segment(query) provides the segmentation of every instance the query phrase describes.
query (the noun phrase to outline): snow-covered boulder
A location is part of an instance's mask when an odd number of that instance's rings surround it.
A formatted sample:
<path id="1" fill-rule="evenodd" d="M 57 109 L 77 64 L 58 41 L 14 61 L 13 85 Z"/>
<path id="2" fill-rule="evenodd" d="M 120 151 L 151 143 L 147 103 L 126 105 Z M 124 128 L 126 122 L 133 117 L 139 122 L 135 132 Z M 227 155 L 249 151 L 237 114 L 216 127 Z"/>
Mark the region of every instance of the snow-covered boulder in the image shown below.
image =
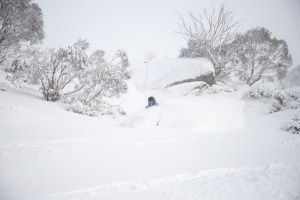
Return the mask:
<path id="1" fill-rule="evenodd" d="M 204 58 L 165 58 L 167 59 L 157 60 L 146 64 L 144 70 L 145 75 L 144 86 L 145 89 L 153 89 L 169 87 L 186 83 L 202 81 L 209 85 L 213 85 L 215 82 L 215 76 L 214 69 L 212 63 L 208 59 Z"/>

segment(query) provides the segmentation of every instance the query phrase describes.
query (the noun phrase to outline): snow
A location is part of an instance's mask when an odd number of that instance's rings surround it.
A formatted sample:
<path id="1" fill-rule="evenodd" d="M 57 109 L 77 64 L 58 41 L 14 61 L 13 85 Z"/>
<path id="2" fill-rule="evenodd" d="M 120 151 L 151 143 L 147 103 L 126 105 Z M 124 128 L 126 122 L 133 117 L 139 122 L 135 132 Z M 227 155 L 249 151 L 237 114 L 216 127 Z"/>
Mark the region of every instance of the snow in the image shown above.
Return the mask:
<path id="1" fill-rule="evenodd" d="M 275 163 L 272 163 L 266 167 L 260 168 L 231 168 L 211 170 L 207 170 L 197 174 L 185 174 L 147 181 L 133 182 L 125 182 L 92 188 L 71 192 L 49 195 L 42 198 L 49 200 L 60 198 L 69 199 L 85 199 L 89 200 L 96 199 L 155 199 L 159 200 L 172 199 L 176 200 L 187 199 L 217 199 L 240 200 L 242 195 L 244 200 L 263 199 L 299 199 L 297 194 L 299 179 L 299 170 Z M 295 170 L 297 173 L 290 173 Z M 259 181 L 259 185 L 254 183 Z M 281 193 L 276 192 L 280 189 Z M 188 192 L 181 192 L 183 191 L 190 191 Z"/>
<path id="2" fill-rule="evenodd" d="M 220 95 L 200 97 L 192 96 L 175 96 L 169 93 L 167 89 L 162 91 L 151 92 L 146 96 L 155 96 L 159 101 L 160 107 L 148 110 L 138 111 L 125 120 L 124 125 L 128 124 L 131 127 L 145 127 L 151 121 L 155 121 L 151 124 L 154 124 L 159 118 L 161 122 L 159 126 L 162 128 L 183 129 L 199 129 L 197 130 L 228 128 L 241 127 L 245 122 L 245 117 L 243 113 L 245 105 L 242 101 L 237 100 L 237 97 L 228 95 Z M 151 111 L 155 109 L 155 113 Z M 137 122 L 133 120 L 137 118 Z M 143 99 L 147 99 L 145 96 Z"/>
<path id="3" fill-rule="evenodd" d="M 290 69 L 284 81 L 286 86 L 293 87 L 300 87 L 300 78 L 299 80 L 300 74 L 300 64 L 299 66 L 295 66 Z"/>
<path id="4" fill-rule="evenodd" d="M 166 58 L 159 60 L 154 60 L 150 62 L 145 65 L 139 65 L 139 69 L 135 70 L 137 78 L 142 79 L 138 81 L 142 85 L 140 87 L 144 90 L 154 89 L 161 88 L 165 87 L 175 82 L 184 80 L 189 79 L 193 79 L 198 77 L 201 75 L 205 75 L 209 73 L 214 73 L 214 69 L 212 63 L 208 59 L 204 58 Z"/>
<path id="5" fill-rule="evenodd" d="M 266 199 L 291 200 L 300 199 L 300 135 L 286 133 L 279 128 L 293 119 L 295 115 L 300 113 L 299 109 L 289 110 L 268 114 L 264 103 L 243 99 L 243 94 L 249 88 L 240 88 L 235 92 L 196 96 L 183 94 L 185 86 L 164 89 L 165 84 L 175 80 L 184 78 L 184 74 L 174 73 L 165 79 L 168 70 L 161 73 L 147 71 L 148 79 L 140 77 L 149 65 L 140 64 L 132 67 L 136 72 L 129 84 L 129 92 L 121 98 L 121 104 L 127 113 L 126 117 L 117 119 L 90 117 L 65 111 L 62 104 L 43 101 L 40 92 L 35 88 L 16 88 L 3 79 L 4 75 L 0 73 L 0 104 L 0 200 L 59 200 L 63 199 L 74 200 L 122 199 L 139 200 L 143 199 L 186 200 L 196 199 L 217 200 L 230 200 L 241 199 L 262 200 Z M 159 106 L 144 110 L 148 96 L 153 96 L 158 100 Z M 187 69 L 185 74 L 195 74 Z M 204 59 L 202 67 L 207 64 Z M 154 61 L 150 66 L 155 66 Z"/>

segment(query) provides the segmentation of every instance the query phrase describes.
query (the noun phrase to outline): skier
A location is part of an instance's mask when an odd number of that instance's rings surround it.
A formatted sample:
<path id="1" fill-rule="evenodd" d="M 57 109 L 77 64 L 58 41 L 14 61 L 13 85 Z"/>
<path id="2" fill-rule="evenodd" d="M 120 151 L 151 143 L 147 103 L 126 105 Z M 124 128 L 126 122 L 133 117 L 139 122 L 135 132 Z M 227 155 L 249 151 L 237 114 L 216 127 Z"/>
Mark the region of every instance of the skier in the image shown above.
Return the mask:
<path id="1" fill-rule="evenodd" d="M 151 97 L 148 98 L 148 106 L 147 104 L 146 109 L 152 107 L 153 106 L 157 106 L 158 104 L 155 99 L 155 98 L 151 96 Z"/>

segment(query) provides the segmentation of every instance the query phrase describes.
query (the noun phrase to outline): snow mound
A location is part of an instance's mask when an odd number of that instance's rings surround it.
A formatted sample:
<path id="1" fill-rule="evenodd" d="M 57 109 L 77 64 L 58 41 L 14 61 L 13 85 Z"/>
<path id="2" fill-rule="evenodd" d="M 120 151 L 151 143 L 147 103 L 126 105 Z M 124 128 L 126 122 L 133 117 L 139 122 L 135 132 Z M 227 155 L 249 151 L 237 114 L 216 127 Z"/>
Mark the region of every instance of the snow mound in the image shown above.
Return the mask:
<path id="1" fill-rule="evenodd" d="M 168 59 L 157 60 L 144 65 L 143 73 L 145 78 L 144 83 L 144 89 L 153 89 L 162 88 L 167 86 L 175 82 L 176 82 L 188 79 L 195 79 L 200 76 L 209 74 L 214 73 L 214 69 L 212 63 L 208 59 L 204 58 L 171 58 L 173 59 L 168 58 Z"/>

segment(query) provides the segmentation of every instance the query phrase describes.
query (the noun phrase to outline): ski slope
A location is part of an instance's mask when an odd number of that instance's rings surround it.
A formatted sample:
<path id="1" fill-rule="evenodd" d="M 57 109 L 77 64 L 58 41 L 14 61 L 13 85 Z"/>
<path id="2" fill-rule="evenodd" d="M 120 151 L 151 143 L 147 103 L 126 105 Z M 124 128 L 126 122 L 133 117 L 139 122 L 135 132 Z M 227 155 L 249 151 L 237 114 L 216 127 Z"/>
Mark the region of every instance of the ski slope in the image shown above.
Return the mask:
<path id="1" fill-rule="evenodd" d="M 139 87 L 145 83 L 137 81 L 140 77 L 134 77 L 129 84 L 129 92 L 121 98 L 122 104 L 128 115 L 121 119 L 95 118 L 64 111 L 62 104 L 43 101 L 38 90 L 31 88 L 14 88 L 1 77 L 0 82 L 0 118 L 0 199 L 11 200 L 59 200 L 63 199 L 74 200 L 124 199 L 137 200 L 145 199 L 182 200 L 200 199 L 213 200 L 238 200 L 242 199 L 261 200 L 267 199 L 290 200 L 300 199 L 300 135 L 294 135 L 281 131 L 280 127 L 300 112 L 299 110 L 289 110 L 268 115 L 263 105 L 242 100 L 243 88 L 235 92 L 215 95 L 204 95 L 197 97 L 190 95 L 182 95 L 180 91 L 161 89 L 152 90 L 146 85 L 144 90 Z M 155 96 L 159 103 L 158 107 L 145 110 L 146 102 L 149 95 Z M 160 117 L 159 127 L 155 125 Z"/>

